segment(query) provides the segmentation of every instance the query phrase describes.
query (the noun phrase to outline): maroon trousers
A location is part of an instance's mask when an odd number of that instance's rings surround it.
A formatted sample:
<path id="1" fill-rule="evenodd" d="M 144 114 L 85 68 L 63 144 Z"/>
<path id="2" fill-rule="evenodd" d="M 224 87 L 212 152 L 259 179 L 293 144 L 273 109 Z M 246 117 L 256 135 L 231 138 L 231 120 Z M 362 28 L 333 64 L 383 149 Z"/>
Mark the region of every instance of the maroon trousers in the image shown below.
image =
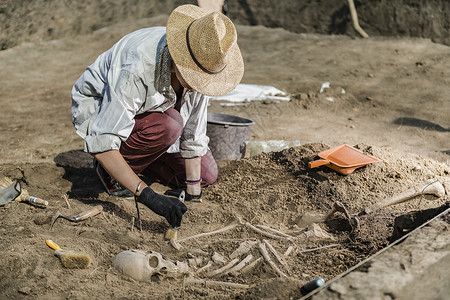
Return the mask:
<path id="1" fill-rule="evenodd" d="M 176 141 L 181 134 L 183 129 L 182 117 L 177 110 L 171 108 L 163 113 L 155 112 L 140 114 L 135 117 L 135 125 L 131 134 L 125 142 L 121 145 L 120 152 L 130 166 L 136 174 L 141 174 L 155 181 L 176 187 L 184 187 L 186 178 L 184 158 L 178 153 L 166 153 L 167 149 Z M 214 183 L 217 179 L 218 172 L 217 165 L 209 149 L 207 154 L 202 157 L 201 162 L 201 167 L 202 187 Z"/>

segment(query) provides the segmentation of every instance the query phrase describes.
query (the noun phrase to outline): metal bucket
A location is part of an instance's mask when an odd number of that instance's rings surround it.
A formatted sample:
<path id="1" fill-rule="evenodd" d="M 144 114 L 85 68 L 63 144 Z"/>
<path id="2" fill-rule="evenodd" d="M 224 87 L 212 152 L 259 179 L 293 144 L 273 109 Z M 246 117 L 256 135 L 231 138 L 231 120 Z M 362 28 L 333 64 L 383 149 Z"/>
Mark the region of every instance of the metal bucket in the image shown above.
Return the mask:
<path id="1" fill-rule="evenodd" d="M 246 148 L 246 143 L 249 138 L 251 125 L 256 124 L 250 119 L 244 118 L 232 115 L 213 113 L 208 113 L 207 122 L 207 134 L 210 139 L 209 143 L 209 147 L 213 155 L 216 160 L 225 159 L 240 159 L 244 157 Z"/>

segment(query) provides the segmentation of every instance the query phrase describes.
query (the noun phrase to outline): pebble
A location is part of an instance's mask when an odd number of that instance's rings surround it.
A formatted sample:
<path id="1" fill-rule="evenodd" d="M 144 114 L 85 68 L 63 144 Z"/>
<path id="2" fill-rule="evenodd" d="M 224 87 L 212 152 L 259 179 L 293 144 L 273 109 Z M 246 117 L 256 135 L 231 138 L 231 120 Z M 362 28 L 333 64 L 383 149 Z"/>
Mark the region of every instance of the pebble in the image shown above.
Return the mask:
<path id="1" fill-rule="evenodd" d="M 336 292 L 341 295 L 345 295 L 347 292 L 347 288 L 342 285 L 338 283 L 336 283 L 332 284 L 329 288 L 331 290 Z"/>
<path id="2" fill-rule="evenodd" d="M 30 294 L 32 290 L 31 287 L 22 287 L 18 289 L 18 292 L 25 295 L 29 295 Z"/>

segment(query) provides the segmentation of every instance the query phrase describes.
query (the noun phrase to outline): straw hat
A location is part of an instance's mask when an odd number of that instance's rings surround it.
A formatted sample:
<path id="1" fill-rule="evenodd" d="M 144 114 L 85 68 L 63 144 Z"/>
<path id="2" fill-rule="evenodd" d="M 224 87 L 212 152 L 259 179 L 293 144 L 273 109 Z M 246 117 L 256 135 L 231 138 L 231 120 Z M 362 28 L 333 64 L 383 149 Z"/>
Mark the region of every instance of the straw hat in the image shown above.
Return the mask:
<path id="1" fill-rule="evenodd" d="M 184 80 L 196 91 L 209 96 L 218 96 L 226 94 L 234 89 L 239 83 L 243 75 L 244 69 L 243 59 L 237 43 L 237 35 L 236 30 L 231 20 L 221 13 L 217 12 L 208 12 L 195 5 L 183 5 L 176 8 L 169 17 L 166 30 L 166 38 L 170 54 Z"/>

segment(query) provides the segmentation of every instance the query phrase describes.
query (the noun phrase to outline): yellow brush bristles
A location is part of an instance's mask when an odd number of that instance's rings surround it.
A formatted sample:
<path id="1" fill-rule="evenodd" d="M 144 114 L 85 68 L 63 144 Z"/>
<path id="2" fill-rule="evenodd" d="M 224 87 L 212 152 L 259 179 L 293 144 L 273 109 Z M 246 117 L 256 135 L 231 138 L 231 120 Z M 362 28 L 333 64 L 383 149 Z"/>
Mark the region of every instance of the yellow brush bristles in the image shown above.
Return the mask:
<path id="1" fill-rule="evenodd" d="M 85 269 L 89 267 L 90 265 L 91 259 L 89 255 L 85 253 L 76 252 L 72 251 L 57 250 L 55 253 L 60 259 L 62 263 L 66 268 L 77 269 Z"/>

